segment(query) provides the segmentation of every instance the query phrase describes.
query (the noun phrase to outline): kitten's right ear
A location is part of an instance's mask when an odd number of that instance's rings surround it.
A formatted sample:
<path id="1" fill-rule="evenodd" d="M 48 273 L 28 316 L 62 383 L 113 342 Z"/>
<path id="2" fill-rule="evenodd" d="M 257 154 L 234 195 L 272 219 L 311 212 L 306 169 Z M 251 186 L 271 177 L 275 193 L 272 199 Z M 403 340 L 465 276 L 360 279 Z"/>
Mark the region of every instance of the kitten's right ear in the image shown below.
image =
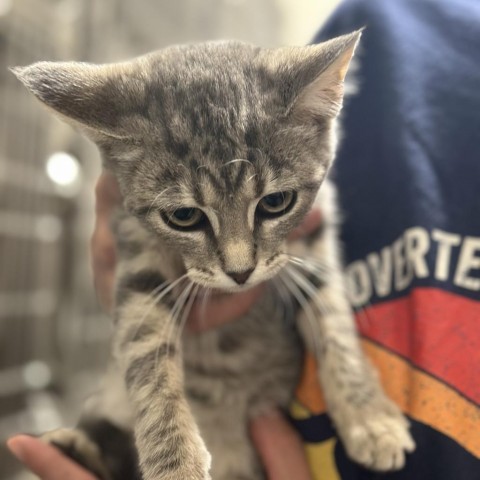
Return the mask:
<path id="1" fill-rule="evenodd" d="M 296 119 L 303 121 L 313 118 L 333 118 L 338 115 L 342 107 L 345 77 L 356 47 L 363 31 L 360 30 L 316 45 L 300 47 L 287 47 L 264 51 L 259 57 L 264 66 L 267 73 L 277 86 L 285 105 L 287 113 Z"/>
<path id="2" fill-rule="evenodd" d="M 76 62 L 40 62 L 24 67 L 15 67 L 10 69 L 25 86 L 40 100 L 71 123 L 84 128 L 93 137 L 97 132 L 111 137 L 122 138 L 127 137 L 126 116 L 130 113 L 128 109 L 129 101 L 133 97 L 132 84 L 128 77 L 128 64 L 98 65 Z"/>

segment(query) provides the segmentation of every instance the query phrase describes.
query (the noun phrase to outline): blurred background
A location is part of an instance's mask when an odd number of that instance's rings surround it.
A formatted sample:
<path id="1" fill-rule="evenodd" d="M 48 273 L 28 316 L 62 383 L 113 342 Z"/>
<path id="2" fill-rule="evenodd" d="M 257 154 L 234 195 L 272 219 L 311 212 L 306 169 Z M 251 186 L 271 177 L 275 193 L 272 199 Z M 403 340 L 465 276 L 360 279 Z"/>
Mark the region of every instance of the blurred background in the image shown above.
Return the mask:
<path id="1" fill-rule="evenodd" d="M 24 65 L 41 60 L 72 60 L 107 62 L 124 59 L 171 44 L 214 39 L 234 38 L 266 46 L 307 43 L 340 0 L 92 0 L 0 0 L 0 443 L 0 479 L 23 480 L 32 477 L 20 469 L 4 448 L 4 440 L 16 432 L 36 433 L 75 423 L 84 399 L 95 387 L 107 356 L 111 322 L 100 310 L 95 296 L 89 262 L 89 241 L 93 225 L 93 189 L 101 167 L 96 149 L 67 126 L 54 119 L 19 83 L 6 66 Z"/>

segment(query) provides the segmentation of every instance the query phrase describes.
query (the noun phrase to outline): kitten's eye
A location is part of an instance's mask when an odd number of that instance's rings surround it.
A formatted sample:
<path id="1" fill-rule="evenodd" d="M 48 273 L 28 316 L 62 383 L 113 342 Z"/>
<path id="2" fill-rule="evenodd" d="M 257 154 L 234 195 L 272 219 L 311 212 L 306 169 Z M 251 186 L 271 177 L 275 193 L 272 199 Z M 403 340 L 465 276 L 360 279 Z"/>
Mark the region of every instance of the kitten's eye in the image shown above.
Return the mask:
<path id="1" fill-rule="evenodd" d="M 296 197 L 296 193 L 291 191 L 286 191 L 284 192 L 277 192 L 267 195 L 261 199 L 257 207 L 257 211 L 264 216 L 270 217 L 279 216 L 285 214 L 293 205 L 295 201 Z"/>
<path id="2" fill-rule="evenodd" d="M 170 225 L 177 228 L 184 229 L 190 229 L 199 226 L 206 218 L 204 214 L 200 209 L 196 208 L 179 208 L 172 213 L 165 215 L 164 213 L 164 219 L 166 216 L 166 222 Z"/>

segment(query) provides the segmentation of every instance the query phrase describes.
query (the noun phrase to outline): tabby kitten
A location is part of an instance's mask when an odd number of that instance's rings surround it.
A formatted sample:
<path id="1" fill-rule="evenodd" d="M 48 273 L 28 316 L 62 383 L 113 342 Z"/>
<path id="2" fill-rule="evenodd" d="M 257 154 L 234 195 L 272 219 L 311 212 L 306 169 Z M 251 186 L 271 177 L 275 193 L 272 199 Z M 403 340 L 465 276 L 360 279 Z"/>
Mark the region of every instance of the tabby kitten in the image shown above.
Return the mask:
<path id="1" fill-rule="evenodd" d="M 104 479 L 185 480 L 252 480 L 265 478 L 247 432 L 248 419 L 273 407 L 287 408 L 298 379 L 304 347 L 314 352 L 329 414 L 351 459 L 374 470 L 394 470 L 403 467 L 406 453 L 415 449 L 406 420 L 381 389 L 377 376 L 362 353 L 344 289 L 339 259 L 334 191 L 326 179 L 335 151 L 335 120 L 342 106 L 343 80 L 361 32 L 356 32 L 319 45 L 305 47 L 262 49 L 236 41 L 172 47 L 123 63 L 104 65 L 42 62 L 12 71 L 38 98 L 93 139 L 101 151 L 105 167 L 116 175 L 124 200 L 124 211 L 117 217 L 115 227 L 119 254 L 114 318 L 113 359 L 102 391 L 91 400 L 77 430 L 58 430 L 44 436 Z M 239 292 L 266 281 L 266 293 L 248 315 L 228 325 L 193 336 L 181 332 L 189 310 L 208 300 L 208 292 Z M 323 227 L 307 238 L 287 243 L 287 235 L 299 224 L 315 202 L 323 211 Z"/>

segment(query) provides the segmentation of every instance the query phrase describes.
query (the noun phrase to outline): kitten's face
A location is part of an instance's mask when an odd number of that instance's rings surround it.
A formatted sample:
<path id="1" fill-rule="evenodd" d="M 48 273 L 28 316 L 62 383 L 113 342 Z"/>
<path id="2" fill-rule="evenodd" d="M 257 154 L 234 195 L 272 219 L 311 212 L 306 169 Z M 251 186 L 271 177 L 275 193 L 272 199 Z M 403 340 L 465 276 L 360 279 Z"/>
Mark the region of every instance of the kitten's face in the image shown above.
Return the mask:
<path id="1" fill-rule="evenodd" d="M 155 141 L 137 146 L 127 155 L 139 159 L 134 161 L 135 169 L 126 175 L 129 184 L 124 189 L 127 205 L 155 231 L 162 239 L 180 254 L 191 279 L 198 283 L 212 288 L 233 290 L 251 286 L 274 276 L 287 261 L 285 242 L 290 231 L 299 224 L 311 205 L 332 158 L 331 143 L 326 124 L 297 128 L 280 119 L 264 114 L 260 115 L 258 107 L 246 125 L 224 125 L 214 111 L 205 110 L 202 115 L 209 115 L 210 130 L 196 135 L 188 129 L 189 115 L 181 118 L 182 108 L 177 108 L 176 129 L 181 124 L 185 136 L 176 138 L 183 148 L 168 148 L 166 138 L 175 135 L 168 124 L 156 129 Z M 324 152 L 320 162 L 319 152 Z"/>
<path id="2" fill-rule="evenodd" d="M 332 161 L 334 152 L 333 121 L 341 106 L 343 77 L 359 36 L 358 32 L 319 46 L 293 49 L 263 50 L 239 43 L 208 44 L 186 47 L 173 47 L 125 64 L 101 67 L 78 64 L 38 64 L 14 72 L 43 101 L 84 128 L 100 147 L 106 166 L 114 171 L 119 181 L 127 208 L 140 218 L 181 256 L 190 278 L 197 283 L 214 289 L 237 290 L 249 287 L 273 277 L 288 261 L 284 246 L 288 235 L 309 209 Z"/>
<path id="3" fill-rule="evenodd" d="M 172 246 L 182 258 L 190 278 L 197 283 L 215 289 L 239 289 L 242 285 L 251 286 L 270 278 L 288 261 L 285 252 L 285 241 L 288 234 L 299 222 L 311 204 L 319 184 L 306 178 L 292 178 L 292 171 L 279 169 L 277 178 L 270 169 L 242 158 L 236 158 L 214 169 L 208 161 L 200 161 L 193 170 L 187 167 L 184 172 L 180 172 L 175 182 L 162 182 L 158 189 L 152 190 L 152 200 L 140 214 L 165 242 Z M 156 199 L 156 191 L 165 193 Z M 313 171 L 318 180 L 321 174 Z"/>

